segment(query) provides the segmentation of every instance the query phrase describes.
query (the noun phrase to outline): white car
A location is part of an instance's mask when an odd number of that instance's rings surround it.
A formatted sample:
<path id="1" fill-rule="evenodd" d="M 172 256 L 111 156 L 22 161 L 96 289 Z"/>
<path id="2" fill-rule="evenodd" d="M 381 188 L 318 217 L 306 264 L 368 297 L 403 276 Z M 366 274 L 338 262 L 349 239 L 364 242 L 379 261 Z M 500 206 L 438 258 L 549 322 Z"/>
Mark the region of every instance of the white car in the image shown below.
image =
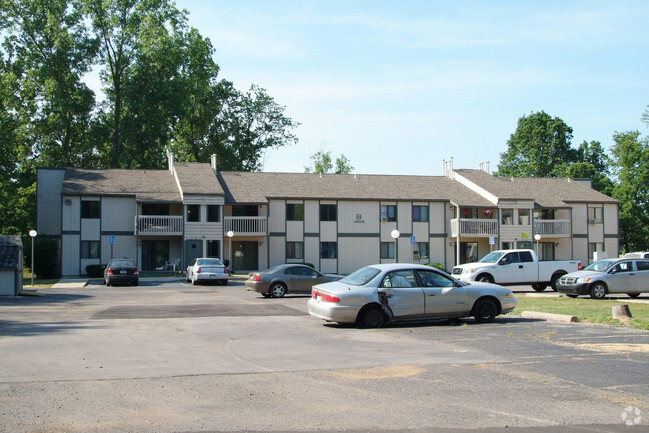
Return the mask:
<path id="1" fill-rule="evenodd" d="M 217 282 L 223 285 L 228 285 L 229 272 L 228 268 L 217 258 L 197 258 L 187 267 L 186 277 L 186 281 L 196 284 L 198 282 Z"/>
<path id="2" fill-rule="evenodd" d="M 479 322 L 491 322 L 500 314 L 511 312 L 516 307 L 516 300 L 510 290 L 495 284 L 479 282 L 464 283 L 444 272 L 424 265 L 408 264 L 381 264 L 364 267 L 339 281 L 315 285 L 312 289 L 312 295 L 307 305 L 310 315 L 332 322 L 355 324 L 362 327 L 380 327 L 389 321 L 414 320 L 448 318 L 453 319 L 472 316 Z"/>

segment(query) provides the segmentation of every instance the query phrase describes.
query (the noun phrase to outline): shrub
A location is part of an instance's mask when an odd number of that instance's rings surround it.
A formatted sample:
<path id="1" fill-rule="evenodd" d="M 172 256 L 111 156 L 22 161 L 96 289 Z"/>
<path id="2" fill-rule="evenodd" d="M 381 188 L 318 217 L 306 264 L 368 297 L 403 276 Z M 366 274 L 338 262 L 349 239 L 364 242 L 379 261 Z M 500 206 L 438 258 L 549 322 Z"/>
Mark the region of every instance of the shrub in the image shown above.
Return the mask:
<path id="1" fill-rule="evenodd" d="M 37 237 L 35 240 L 34 253 L 34 273 L 40 278 L 56 278 L 60 276 L 60 251 L 59 240 L 55 238 L 41 237 Z M 30 260 L 31 251 L 26 251 L 25 260 Z"/>
<path id="2" fill-rule="evenodd" d="M 428 266 L 441 270 L 445 272 L 447 272 L 445 268 L 442 264 L 438 263 L 427 263 L 426 266 Z"/>

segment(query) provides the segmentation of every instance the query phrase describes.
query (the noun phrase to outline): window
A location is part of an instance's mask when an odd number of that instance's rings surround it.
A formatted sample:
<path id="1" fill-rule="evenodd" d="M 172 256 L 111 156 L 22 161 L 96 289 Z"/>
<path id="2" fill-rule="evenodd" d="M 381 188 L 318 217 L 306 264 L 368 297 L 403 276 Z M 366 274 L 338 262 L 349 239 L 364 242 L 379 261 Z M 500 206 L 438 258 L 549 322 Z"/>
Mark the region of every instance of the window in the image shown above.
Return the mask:
<path id="1" fill-rule="evenodd" d="M 429 210 L 428 206 L 424 206 L 416 205 L 412 208 L 413 221 L 416 222 L 428 222 L 429 220 L 428 212 Z"/>
<path id="2" fill-rule="evenodd" d="M 100 258 L 100 241 L 81 241 L 81 259 L 96 259 Z"/>
<path id="3" fill-rule="evenodd" d="M 589 257 L 594 260 L 594 256 L 595 252 L 602 252 L 603 250 L 603 243 L 589 243 Z"/>
<path id="4" fill-rule="evenodd" d="M 289 274 L 298 276 L 311 277 L 316 277 L 320 274 L 313 269 L 307 267 L 299 266 L 295 266 L 297 267 L 293 267 L 286 269 L 285 274 Z"/>
<path id="5" fill-rule="evenodd" d="M 382 221 L 386 221 L 395 222 L 397 219 L 397 209 L 396 205 L 381 205 L 380 211 L 381 213 L 381 219 Z"/>
<path id="6" fill-rule="evenodd" d="M 216 205 L 208 205 L 207 208 L 207 221 L 210 222 L 220 222 L 220 206 Z"/>
<path id="7" fill-rule="evenodd" d="M 501 212 L 501 224 L 506 225 L 512 225 L 513 223 L 513 209 L 502 209 Z"/>
<path id="8" fill-rule="evenodd" d="M 513 242 L 509 241 L 505 241 L 501 243 L 501 248 L 506 250 L 515 248 L 514 247 L 513 244 Z"/>
<path id="9" fill-rule="evenodd" d="M 429 244 L 424 242 L 418 242 L 420 243 L 415 243 L 413 246 L 413 252 L 415 260 L 419 259 L 420 260 L 429 258 Z"/>
<path id="10" fill-rule="evenodd" d="M 588 222 L 591 223 L 601 223 L 603 220 L 602 215 L 603 209 L 600 207 L 589 207 L 588 210 Z"/>
<path id="11" fill-rule="evenodd" d="M 396 271 L 388 273 L 384 278 L 380 286 L 384 288 L 399 288 L 418 287 L 412 271 L 410 270 L 405 270 L 403 271 Z"/>
<path id="12" fill-rule="evenodd" d="M 303 259 L 304 257 L 303 246 L 303 242 L 286 242 L 286 259 Z"/>
<path id="13" fill-rule="evenodd" d="M 337 258 L 337 243 L 335 242 L 321 242 L 320 254 L 320 258 L 323 259 L 333 259 Z"/>
<path id="14" fill-rule="evenodd" d="M 420 280 L 423 287 L 454 287 L 454 281 L 446 276 L 440 273 L 434 271 L 422 270 L 417 270 L 416 272 Z"/>
<path id="15" fill-rule="evenodd" d="M 200 222 L 200 205 L 187 205 L 187 216 L 186 218 L 187 222 Z"/>
<path id="16" fill-rule="evenodd" d="M 394 242 L 381 242 L 380 247 L 380 258 L 383 259 L 394 259 L 395 257 L 395 246 Z"/>
<path id="17" fill-rule="evenodd" d="M 528 251 L 521 251 L 520 253 L 519 251 L 520 261 L 523 262 L 531 262 L 535 261 L 533 259 L 532 253 Z"/>
<path id="18" fill-rule="evenodd" d="M 519 209 L 518 212 L 518 224 L 521 225 L 529 225 L 530 223 L 530 210 L 528 209 Z"/>
<path id="19" fill-rule="evenodd" d="M 320 204 L 320 221 L 337 221 L 337 205 L 333 204 Z"/>
<path id="20" fill-rule="evenodd" d="M 289 221 L 304 221 L 304 213 L 303 204 L 292 204 L 288 203 L 286 209 L 286 219 Z"/>
<path id="21" fill-rule="evenodd" d="M 637 270 L 640 271 L 648 271 L 649 269 L 649 261 L 637 261 L 636 264 Z"/>
<path id="22" fill-rule="evenodd" d="M 100 201 L 81 201 L 81 217 L 85 219 L 100 219 Z"/>

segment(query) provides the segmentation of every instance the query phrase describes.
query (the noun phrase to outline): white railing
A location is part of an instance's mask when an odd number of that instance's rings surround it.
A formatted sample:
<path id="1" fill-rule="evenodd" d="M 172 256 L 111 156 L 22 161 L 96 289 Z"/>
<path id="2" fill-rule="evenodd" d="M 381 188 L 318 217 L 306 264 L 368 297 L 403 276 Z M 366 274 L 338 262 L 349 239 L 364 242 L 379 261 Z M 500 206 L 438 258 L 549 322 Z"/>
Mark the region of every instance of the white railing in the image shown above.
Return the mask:
<path id="1" fill-rule="evenodd" d="M 135 222 L 135 234 L 160 235 L 183 235 L 183 216 L 159 216 L 137 215 Z"/>
<path id="2" fill-rule="evenodd" d="M 481 237 L 496 236 L 498 235 L 498 220 L 494 219 L 460 219 L 460 235 Z M 452 236 L 457 236 L 458 225 L 457 224 L 457 219 L 451 220 L 452 226 Z"/>
<path id="3" fill-rule="evenodd" d="M 534 220 L 534 233 L 539 235 L 562 236 L 569 236 L 571 233 L 571 224 L 570 220 Z"/>
<path id="4" fill-rule="evenodd" d="M 238 235 L 245 235 L 249 236 L 258 235 L 267 235 L 267 217 L 224 217 L 224 233 L 231 231 Z"/>

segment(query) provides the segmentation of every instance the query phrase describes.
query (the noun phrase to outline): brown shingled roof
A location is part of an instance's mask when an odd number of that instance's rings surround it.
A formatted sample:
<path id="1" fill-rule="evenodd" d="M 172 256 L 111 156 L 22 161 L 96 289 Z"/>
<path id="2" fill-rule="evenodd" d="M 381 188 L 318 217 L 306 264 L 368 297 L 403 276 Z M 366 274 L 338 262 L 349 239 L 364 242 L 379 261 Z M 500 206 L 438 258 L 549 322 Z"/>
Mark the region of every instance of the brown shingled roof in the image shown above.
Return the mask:
<path id="1" fill-rule="evenodd" d="M 121 169 L 76 169 L 66 169 L 65 179 L 63 183 L 62 194 L 88 196 L 98 195 L 109 196 L 134 196 L 138 202 L 182 203 L 181 197 L 173 175 L 167 170 L 143 170 Z"/>
<path id="2" fill-rule="evenodd" d="M 572 179 L 566 178 L 504 177 L 495 177 L 481 170 L 461 169 L 455 169 L 457 173 L 496 196 L 501 200 L 532 200 L 540 206 L 545 207 L 565 207 L 569 203 L 617 203 L 617 201 L 608 196 Z"/>
<path id="3" fill-rule="evenodd" d="M 264 203 L 271 199 L 309 199 L 332 200 L 374 200 L 453 201 L 464 206 L 488 207 L 493 205 L 484 198 L 455 181 L 445 177 L 347 174 L 276 173 L 260 172 L 219 172 L 218 177 L 226 194 L 226 203 Z"/>
<path id="4" fill-rule="evenodd" d="M 224 192 L 210 164 L 202 163 L 175 163 L 174 167 L 181 185 L 182 191 L 184 195 L 224 195 Z"/>

